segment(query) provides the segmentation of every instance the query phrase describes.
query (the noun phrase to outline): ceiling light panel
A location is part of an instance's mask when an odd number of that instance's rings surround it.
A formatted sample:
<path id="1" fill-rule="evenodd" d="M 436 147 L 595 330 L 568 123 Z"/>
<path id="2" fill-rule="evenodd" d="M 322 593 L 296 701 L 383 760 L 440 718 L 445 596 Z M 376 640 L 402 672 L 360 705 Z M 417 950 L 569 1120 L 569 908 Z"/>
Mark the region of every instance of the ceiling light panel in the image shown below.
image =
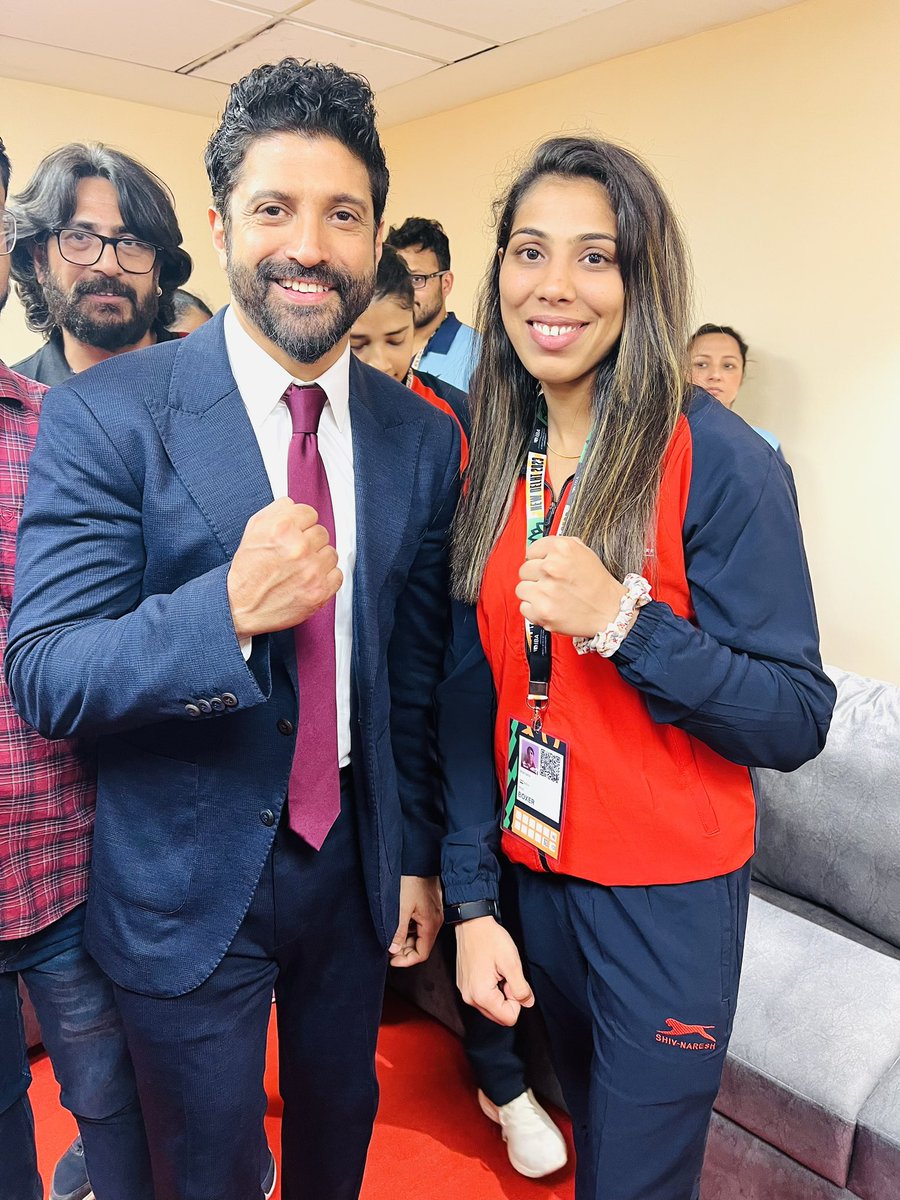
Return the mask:
<path id="1" fill-rule="evenodd" d="M 386 9 L 440 25 L 450 25 L 455 29 L 489 41 L 502 44 L 558 27 L 631 0 L 518 0 L 454 0 L 448 4 L 446 0 L 379 0 L 377 7 Z"/>
<path id="2" fill-rule="evenodd" d="M 493 44 L 488 40 L 412 18 L 403 14 L 354 0 L 314 0 L 288 19 L 298 21 L 429 57 L 445 63 L 454 62 L 490 48 Z M 445 23 L 454 24 L 453 8 L 445 6 L 444 19 Z"/>
<path id="3" fill-rule="evenodd" d="M 4 36 L 172 71 L 220 47 L 242 39 L 269 19 L 264 15 L 221 6 L 210 0 L 153 0 L 153 4 L 111 5 L 104 0 L 34 0 L 28 3 L 3 4 L 2 31 Z"/>
<path id="4" fill-rule="evenodd" d="M 365 76 L 376 91 L 403 83 L 436 69 L 437 64 L 430 59 L 383 48 L 316 28 L 302 26 L 292 22 L 281 22 L 247 42 L 197 68 L 192 75 L 221 82 L 229 83 L 241 77 L 254 67 L 263 63 L 276 62 L 287 55 L 324 62 L 332 62 Z"/>

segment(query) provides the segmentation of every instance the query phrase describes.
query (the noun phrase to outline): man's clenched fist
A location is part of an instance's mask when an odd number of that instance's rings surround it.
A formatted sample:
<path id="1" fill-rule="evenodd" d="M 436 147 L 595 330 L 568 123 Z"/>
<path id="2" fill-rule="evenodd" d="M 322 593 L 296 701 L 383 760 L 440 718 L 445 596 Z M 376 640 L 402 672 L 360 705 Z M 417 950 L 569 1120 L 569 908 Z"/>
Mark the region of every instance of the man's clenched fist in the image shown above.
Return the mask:
<path id="1" fill-rule="evenodd" d="M 308 619 L 335 595 L 344 579 L 337 566 L 338 556 L 326 529 L 319 524 L 317 510 L 284 497 L 255 513 L 248 521 L 228 574 L 227 591 L 235 632 L 240 640 L 296 626 Z"/>

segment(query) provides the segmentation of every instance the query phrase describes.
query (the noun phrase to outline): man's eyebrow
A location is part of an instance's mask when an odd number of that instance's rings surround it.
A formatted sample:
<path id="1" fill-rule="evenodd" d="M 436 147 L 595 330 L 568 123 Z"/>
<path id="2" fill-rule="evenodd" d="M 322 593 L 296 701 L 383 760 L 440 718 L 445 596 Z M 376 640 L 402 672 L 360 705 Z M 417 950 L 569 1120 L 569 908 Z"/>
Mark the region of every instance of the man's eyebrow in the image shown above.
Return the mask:
<path id="1" fill-rule="evenodd" d="M 286 193 L 276 189 L 270 188 L 258 189 L 248 199 L 248 204 L 254 204 L 263 199 L 279 201 L 283 203 L 291 203 L 292 197 Z"/>
<path id="2" fill-rule="evenodd" d="M 89 221 L 73 219 L 64 226 L 64 228 L 72 228 L 83 229 L 89 232 L 98 232 L 99 228 L 96 223 Z M 123 225 L 113 227 L 113 236 L 117 236 L 127 232 L 131 232 L 127 226 Z"/>
<path id="3" fill-rule="evenodd" d="M 366 203 L 365 198 L 359 196 L 348 192 L 343 192 L 332 197 L 332 203 L 339 203 L 352 204 L 359 207 L 364 207 Z"/>
<path id="4" fill-rule="evenodd" d="M 248 204 L 252 205 L 264 199 L 283 203 L 287 205 L 294 203 L 295 197 L 283 191 L 273 188 L 262 188 L 251 194 L 248 200 Z M 355 194 L 345 192 L 328 197 L 329 203 L 336 204 L 351 204 L 358 207 L 365 207 L 365 199 Z"/>

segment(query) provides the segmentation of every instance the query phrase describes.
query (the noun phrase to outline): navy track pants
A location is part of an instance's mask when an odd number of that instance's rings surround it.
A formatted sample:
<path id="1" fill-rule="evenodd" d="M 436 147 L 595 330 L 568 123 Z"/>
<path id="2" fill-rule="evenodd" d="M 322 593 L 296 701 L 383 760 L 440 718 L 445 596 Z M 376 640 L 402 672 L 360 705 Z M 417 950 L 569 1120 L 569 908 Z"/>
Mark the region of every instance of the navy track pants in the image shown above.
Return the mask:
<path id="1" fill-rule="evenodd" d="M 748 902 L 750 869 L 748 864 L 731 874 L 685 884 L 638 887 L 607 887 L 580 880 L 516 868 L 527 971 L 549 1031 L 552 1056 L 575 1128 L 577 1200 L 696 1200 L 712 1105 L 717 1094 L 736 1003 Z"/>

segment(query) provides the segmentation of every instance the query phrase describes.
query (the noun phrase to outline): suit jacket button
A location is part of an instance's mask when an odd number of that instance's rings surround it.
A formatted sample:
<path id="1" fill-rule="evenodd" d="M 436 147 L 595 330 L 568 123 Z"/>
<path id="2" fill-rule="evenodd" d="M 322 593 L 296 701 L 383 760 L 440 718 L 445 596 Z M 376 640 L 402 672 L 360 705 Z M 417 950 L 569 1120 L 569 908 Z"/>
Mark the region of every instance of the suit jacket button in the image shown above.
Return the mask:
<path id="1" fill-rule="evenodd" d="M 272 810 L 268 809 L 264 809 L 260 811 L 259 816 L 261 821 L 265 826 L 270 827 L 275 823 L 275 816 Z"/>
<path id="2" fill-rule="evenodd" d="M 238 706 L 238 700 L 236 696 L 229 692 L 223 692 L 221 699 L 224 704 L 227 708 L 232 708 Z"/>
<path id="3" fill-rule="evenodd" d="M 187 715 L 193 718 L 200 717 L 200 708 L 195 703 L 187 703 L 184 707 Z"/>
<path id="4" fill-rule="evenodd" d="M 207 715 L 211 713 L 212 709 L 212 704 L 207 700 L 202 698 L 197 701 L 196 706 L 202 714 Z"/>
<path id="5" fill-rule="evenodd" d="M 210 698 L 211 711 L 220 712 L 224 711 L 225 706 L 222 698 L 218 696 L 214 696 Z"/>
<path id="6" fill-rule="evenodd" d="M 290 720 L 281 717 L 277 722 L 276 726 L 279 733 L 287 736 L 293 733 L 294 726 Z"/>

